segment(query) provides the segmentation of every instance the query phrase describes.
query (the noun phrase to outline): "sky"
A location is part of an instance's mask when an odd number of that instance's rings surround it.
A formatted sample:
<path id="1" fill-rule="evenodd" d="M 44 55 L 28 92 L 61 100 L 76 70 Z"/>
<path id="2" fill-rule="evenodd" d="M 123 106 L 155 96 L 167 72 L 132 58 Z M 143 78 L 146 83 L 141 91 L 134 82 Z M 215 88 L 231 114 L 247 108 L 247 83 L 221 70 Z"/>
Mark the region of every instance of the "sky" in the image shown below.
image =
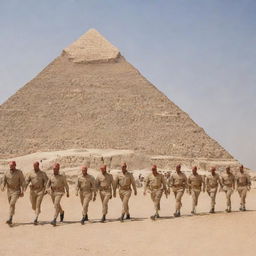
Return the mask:
<path id="1" fill-rule="evenodd" d="M 250 0 L 106 0 L 0 0 L 0 105 L 20 88 L 32 79 L 47 65 L 60 54 L 63 49 L 91 28 L 95 28 L 111 42 L 120 49 L 122 55 L 131 63 L 150 81 L 184 111 L 212 137 L 216 140 L 237 159 L 248 167 L 256 170 L 256 15 L 256 0 Z"/>

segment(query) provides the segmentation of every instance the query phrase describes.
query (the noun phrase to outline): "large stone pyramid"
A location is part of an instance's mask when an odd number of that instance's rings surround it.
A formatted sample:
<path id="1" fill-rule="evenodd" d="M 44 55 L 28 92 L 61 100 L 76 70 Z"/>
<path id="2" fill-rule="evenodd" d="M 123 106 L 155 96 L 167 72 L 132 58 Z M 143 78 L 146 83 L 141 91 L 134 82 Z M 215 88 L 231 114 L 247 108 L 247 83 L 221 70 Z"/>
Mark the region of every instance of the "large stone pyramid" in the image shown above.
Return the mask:
<path id="1" fill-rule="evenodd" d="M 0 157 L 14 156 L 39 151 L 48 151 L 73 148 L 128 149 L 146 153 L 152 156 L 157 155 L 181 158 L 232 160 L 232 156 L 226 151 L 186 114 L 140 74 L 137 70 L 122 57 L 118 49 L 101 36 L 97 31 L 92 29 L 64 50 L 61 55 L 52 62 L 46 68 L 8 100 L 0 106 Z"/>

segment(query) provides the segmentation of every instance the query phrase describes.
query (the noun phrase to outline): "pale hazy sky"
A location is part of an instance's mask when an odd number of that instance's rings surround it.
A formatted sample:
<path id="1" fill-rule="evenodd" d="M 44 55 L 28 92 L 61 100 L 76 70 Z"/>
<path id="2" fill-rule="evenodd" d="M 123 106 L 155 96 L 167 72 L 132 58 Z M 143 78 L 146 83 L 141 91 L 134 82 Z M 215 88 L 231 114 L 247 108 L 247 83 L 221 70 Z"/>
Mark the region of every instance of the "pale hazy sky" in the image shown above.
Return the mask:
<path id="1" fill-rule="evenodd" d="M 62 49 L 71 43 L 90 28 L 95 28 L 117 47 L 129 62 L 139 69 L 141 73 L 187 113 L 214 138 L 230 152 L 236 158 L 247 166 L 256 170 L 256 18 L 256 0 L 115 0 L 11 0 L 0 0 L 0 104 L 31 79 L 56 57 L 61 53 Z"/>

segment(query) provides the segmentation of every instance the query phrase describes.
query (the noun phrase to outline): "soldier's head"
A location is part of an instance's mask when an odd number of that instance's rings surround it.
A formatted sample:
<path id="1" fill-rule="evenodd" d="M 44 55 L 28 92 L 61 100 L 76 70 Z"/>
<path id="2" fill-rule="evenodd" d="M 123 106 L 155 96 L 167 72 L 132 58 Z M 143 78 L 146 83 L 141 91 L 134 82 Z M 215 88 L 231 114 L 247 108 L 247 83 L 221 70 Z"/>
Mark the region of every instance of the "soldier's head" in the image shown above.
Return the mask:
<path id="1" fill-rule="evenodd" d="M 240 171 L 240 173 L 244 173 L 244 166 L 242 164 L 239 169 Z"/>
<path id="2" fill-rule="evenodd" d="M 39 166 L 39 162 L 34 162 L 33 167 L 34 167 L 34 171 L 37 172 L 40 170 Z"/>
<path id="3" fill-rule="evenodd" d="M 82 166 L 81 169 L 82 173 L 84 176 L 87 175 L 88 168 L 86 166 Z"/>
<path id="4" fill-rule="evenodd" d="M 124 162 L 121 166 L 122 172 L 126 172 L 127 170 L 127 164 Z"/>
<path id="5" fill-rule="evenodd" d="M 216 168 L 214 167 L 211 168 L 211 172 L 214 176 L 216 172 Z"/>
<path id="6" fill-rule="evenodd" d="M 58 175 L 59 173 L 60 168 L 60 164 L 59 163 L 55 163 L 53 166 L 53 171 L 54 175 Z"/>
<path id="7" fill-rule="evenodd" d="M 104 165 L 100 167 L 100 169 L 103 175 L 104 174 L 105 174 L 107 169 L 106 166 L 107 165 Z"/>
<path id="8" fill-rule="evenodd" d="M 192 169 L 193 176 L 194 175 L 198 174 L 197 173 L 197 166 L 194 166 Z"/>
<path id="9" fill-rule="evenodd" d="M 16 162 L 14 161 L 13 161 L 9 162 L 10 171 L 11 169 L 12 171 L 16 170 Z"/>
<path id="10" fill-rule="evenodd" d="M 181 170 L 181 164 L 178 164 L 176 167 L 176 172 L 180 172 Z"/>
<path id="11" fill-rule="evenodd" d="M 226 173 L 229 174 L 231 173 L 231 170 L 229 165 L 227 168 L 226 166 Z"/>
<path id="12" fill-rule="evenodd" d="M 154 176 L 155 175 L 157 174 L 157 166 L 155 165 L 153 165 L 151 169 Z"/>

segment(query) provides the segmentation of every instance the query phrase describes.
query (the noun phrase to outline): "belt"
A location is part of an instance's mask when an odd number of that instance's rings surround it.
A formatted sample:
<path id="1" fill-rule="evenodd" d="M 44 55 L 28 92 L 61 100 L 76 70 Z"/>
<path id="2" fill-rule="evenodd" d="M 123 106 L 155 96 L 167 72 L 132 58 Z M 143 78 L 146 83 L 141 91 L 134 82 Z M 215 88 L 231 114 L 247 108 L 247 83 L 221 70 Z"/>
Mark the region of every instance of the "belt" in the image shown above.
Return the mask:
<path id="1" fill-rule="evenodd" d="M 130 190 L 131 189 L 130 186 L 120 186 L 120 189 L 123 190 Z"/>

